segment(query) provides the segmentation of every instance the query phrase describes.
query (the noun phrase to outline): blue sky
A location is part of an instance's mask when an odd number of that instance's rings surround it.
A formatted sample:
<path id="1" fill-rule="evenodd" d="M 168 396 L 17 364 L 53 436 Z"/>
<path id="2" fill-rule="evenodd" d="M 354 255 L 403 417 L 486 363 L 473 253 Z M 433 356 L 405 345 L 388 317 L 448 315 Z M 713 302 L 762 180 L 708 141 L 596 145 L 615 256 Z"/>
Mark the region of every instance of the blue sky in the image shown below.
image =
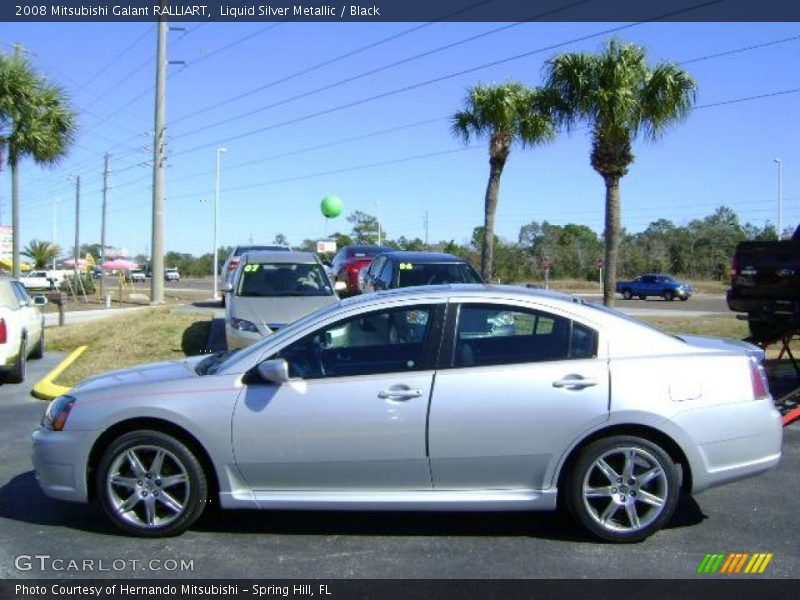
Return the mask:
<path id="1" fill-rule="evenodd" d="M 447 117 L 459 108 L 469 85 L 514 79 L 537 85 L 543 61 L 560 51 L 597 50 L 606 34 L 341 109 L 336 107 L 517 55 L 607 30 L 622 24 L 550 23 L 502 24 L 314 23 L 209 23 L 170 33 L 169 59 L 186 61 L 186 67 L 170 66 L 167 107 L 168 139 L 166 249 L 199 254 L 211 251 L 216 146 L 226 146 L 221 177 L 220 244 L 270 241 L 280 231 L 295 245 L 305 238 L 322 238 L 326 227 L 318 206 L 325 194 L 339 194 L 347 211 L 377 212 L 390 236 L 424 237 L 423 216 L 428 210 L 431 240 L 467 240 L 474 226 L 481 224 L 488 165 L 485 143 L 467 149 L 451 135 Z M 99 242 L 103 153 L 113 155 L 107 240 L 136 254 L 149 249 L 151 188 L 149 137 L 153 125 L 155 30 L 154 24 L 0 24 L 0 43 L 23 43 L 38 68 L 66 88 L 80 117 L 81 130 L 69 159 L 49 171 L 28 163 L 22 165 L 21 240 L 51 239 L 56 205 L 59 243 L 67 249 L 74 239 L 74 188 L 67 175 L 82 175 L 81 242 Z M 660 217 L 684 223 L 725 203 L 754 224 L 777 220 L 777 156 L 784 164 L 784 226 L 795 225 L 800 217 L 799 93 L 700 109 L 656 144 L 636 143 L 636 162 L 622 184 L 623 225 L 636 232 Z M 590 166 L 587 133 L 578 130 L 543 148 L 513 151 L 502 181 L 496 228 L 501 236 L 515 240 L 520 226 L 533 220 L 582 223 L 602 231 L 604 184 Z M 685 65 L 699 82 L 698 106 L 796 88 L 800 39 Z M 647 23 L 624 29 L 617 36 L 647 46 L 652 59 L 686 60 L 800 35 L 798 24 Z M 10 222 L 9 177 L 0 174 L 0 221 Z M 454 46 L 340 85 L 332 84 L 450 44 Z M 397 34 L 394 39 L 296 77 L 292 75 Z M 342 217 L 327 224 L 328 232 L 350 229 Z M 275 81 L 260 92 L 233 98 Z"/>

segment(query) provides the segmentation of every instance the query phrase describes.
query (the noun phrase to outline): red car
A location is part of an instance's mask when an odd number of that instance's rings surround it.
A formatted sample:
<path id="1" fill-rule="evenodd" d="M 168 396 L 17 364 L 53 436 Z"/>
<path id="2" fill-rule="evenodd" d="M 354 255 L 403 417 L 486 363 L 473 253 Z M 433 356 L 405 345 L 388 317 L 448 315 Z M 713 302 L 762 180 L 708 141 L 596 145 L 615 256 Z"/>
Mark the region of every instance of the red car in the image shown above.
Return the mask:
<path id="1" fill-rule="evenodd" d="M 341 281 L 346 284 L 348 294 L 359 294 L 358 275 L 360 270 L 370 265 L 376 255 L 393 250 L 391 248 L 374 245 L 354 245 L 341 248 L 334 257 L 331 262 L 330 268 L 331 276 L 334 282 Z"/>

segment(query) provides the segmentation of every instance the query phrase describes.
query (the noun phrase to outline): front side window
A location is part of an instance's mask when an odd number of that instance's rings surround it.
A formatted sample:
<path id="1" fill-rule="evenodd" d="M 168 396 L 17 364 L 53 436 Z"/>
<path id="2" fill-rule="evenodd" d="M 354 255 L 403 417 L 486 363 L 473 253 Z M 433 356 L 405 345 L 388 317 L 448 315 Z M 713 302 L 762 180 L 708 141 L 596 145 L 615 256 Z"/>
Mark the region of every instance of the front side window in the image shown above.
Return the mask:
<path id="1" fill-rule="evenodd" d="M 480 283 L 480 279 L 470 265 L 462 263 L 423 263 L 401 262 L 398 268 L 398 287 L 402 287 L 457 283 Z"/>
<path id="2" fill-rule="evenodd" d="M 352 317 L 306 336 L 283 349 L 274 358 L 284 358 L 288 363 L 291 377 L 307 379 L 415 371 L 425 368 L 424 359 L 425 342 L 433 319 L 433 307 L 425 305 L 386 310 Z"/>
<path id="3" fill-rule="evenodd" d="M 244 297 L 308 296 L 328 296 L 333 294 L 329 279 L 320 265 L 315 263 L 250 263 L 241 267 L 241 274 L 238 281 L 237 295 Z"/>
<path id="4" fill-rule="evenodd" d="M 461 367 L 513 364 L 595 357 L 597 349 L 597 334 L 593 330 L 559 316 L 527 309 L 494 305 L 463 305 L 459 312 L 453 362 L 454 366 Z"/>

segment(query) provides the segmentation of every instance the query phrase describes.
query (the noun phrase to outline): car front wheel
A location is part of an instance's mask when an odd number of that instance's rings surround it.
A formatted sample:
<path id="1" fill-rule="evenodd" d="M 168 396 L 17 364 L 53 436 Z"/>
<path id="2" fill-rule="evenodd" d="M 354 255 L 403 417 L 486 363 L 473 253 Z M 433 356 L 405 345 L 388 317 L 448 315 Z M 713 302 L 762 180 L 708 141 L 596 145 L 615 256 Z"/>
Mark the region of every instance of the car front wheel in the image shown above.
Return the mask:
<path id="1" fill-rule="evenodd" d="M 624 543 L 641 541 L 659 529 L 668 522 L 674 512 L 680 493 L 677 468 L 671 458 L 660 446 L 642 438 L 630 436 L 614 436 L 593 442 L 582 450 L 571 473 L 567 475 L 566 499 L 569 510 L 578 521 L 595 536 L 607 541 Z"/>
<path id="2" fill-rule="evenodd" d="M 193 524 L 202 513 L 207 501 L 208 485 L 202 466 L 192 450 L 172 436 L 156 431 L 141 430 L 128 433 L 115 440 L 105 451 L 97 469 L 97 495 L 106 514 L 117 527 L 131 534 L 143 537 L 162 537 L 180 534 Z"/>

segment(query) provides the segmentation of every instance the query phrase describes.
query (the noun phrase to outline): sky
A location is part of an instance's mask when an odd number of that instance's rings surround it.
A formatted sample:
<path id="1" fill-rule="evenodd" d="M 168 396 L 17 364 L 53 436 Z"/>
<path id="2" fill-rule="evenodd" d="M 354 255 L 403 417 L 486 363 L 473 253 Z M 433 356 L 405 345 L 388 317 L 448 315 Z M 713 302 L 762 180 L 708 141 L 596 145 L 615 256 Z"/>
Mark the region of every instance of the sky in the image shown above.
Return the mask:
<path id="1" fill-rule="evenodd" d="M 169 33 L 169 59 L 186 63 L 170 66 L 167 91 L 166 249 L 198 255 L 212 251 L 216 147 L 229 150 L 221 155 L 219 245 L 270 241 L 280 232 L 293 244 L 351 228 L 343 216 L 326 222 L 318 208 L 324 195 L 338 194 L 347 213 L 358 210 L 378 215 L 389 237 L 424 238 L 427 212 L 430 241 L 466 241 L 483 219 L 483 203 L 488 171 L 488 149 L 483 139 L 468 148 L 451 134 L 449 117 L 462 107 L 467 89 L 477 83 L 499 83 L 514 79 L 530 85 L 540 84 L 543 62 L 562 51 L 596 51 L 611 34 L 647 47 L 650 59 L 679 61 L 698 81 L 697 109 L 656 143 L 636 142 L 634 163 L 621 185 L 623 226 L 635 233 L 661 217 L 682 224 L 707 215 L 720 205 L 730 206 L 746 221 L 759 225 L 778 220 L 778 172 L 776 156 L 783 164 L 783 225 L 793 227 L 800 219 L 800 99 L 797 63 L 800 56 L 800 25 L 788 23 L 521 23 L 205 23 Z M 80 243 L 100 241 L 103 155 L 112 155 L 106 243 L 148 255 L 151 241 L 152 155 L 156 28 L 152 23 L 0 23 L 2 51 L 23 43 L 37 69 L 66 89 L 81 126 L 69 158 L 50 170 L 25 161 L 21 167 L 21 240 L 54 239 L 66 250 L 74 243 L 75 191 L 69 175 L 81 176 Z M 601 233 L 604 213 L 604 182 L 590 166 L 588 132 L 578 129 L 541 148 L 513 150 L 502 179 L 496 232 L 515 241 L 521 226 L 532 221 L 584 224 Z M 10 223 L 10 177 L 0 173 L 0 222 Z M 727 104 L 720 103 L 787 90 L 793 93 Z M 767 45 L 717 57 L 712 55 L 763 44 Z"/>

